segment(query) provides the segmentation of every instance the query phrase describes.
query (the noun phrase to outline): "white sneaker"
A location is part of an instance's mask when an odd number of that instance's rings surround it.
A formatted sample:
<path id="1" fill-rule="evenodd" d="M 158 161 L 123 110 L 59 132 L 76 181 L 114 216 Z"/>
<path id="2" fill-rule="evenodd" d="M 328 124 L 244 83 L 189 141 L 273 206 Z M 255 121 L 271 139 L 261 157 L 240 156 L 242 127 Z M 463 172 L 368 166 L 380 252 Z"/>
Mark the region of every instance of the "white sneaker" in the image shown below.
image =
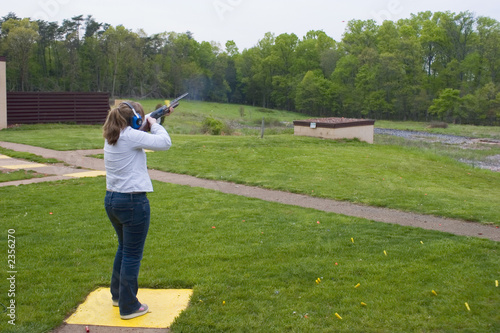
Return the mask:
<path id="1" fill-rule="evenodd" d="M 128 315 L 120 315 L 121 319 L 126 320 L 134 318 L 147 314 L 149 310 L 149 307 L 145 304 L 141 304 L 141 307 L 135 312 Z"/>

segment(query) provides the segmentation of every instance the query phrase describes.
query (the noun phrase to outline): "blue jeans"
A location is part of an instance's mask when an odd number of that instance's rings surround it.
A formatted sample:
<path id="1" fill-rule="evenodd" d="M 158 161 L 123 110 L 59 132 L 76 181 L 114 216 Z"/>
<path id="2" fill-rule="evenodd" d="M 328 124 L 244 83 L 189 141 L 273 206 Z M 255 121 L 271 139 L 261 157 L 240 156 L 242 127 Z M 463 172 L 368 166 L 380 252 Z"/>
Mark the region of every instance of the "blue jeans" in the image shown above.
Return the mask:
<path id="1" fill-rule="evenodd" d="M 138 278 L 140 266 L 143 255 L 143 250 L 149 227 L 150 221 L 150 208 L 149 201 L 145 193 L 137 193 L 137 194 L 113 192 L 107 191 L 105 197 L 105 206 L 106 212 L 115 230 L 118 237 L 118 248 L 115 256 L 111 281 L 111 294 L 113 300 L 118 300 L 121 315 L 127 315 L 135 312 L 142 306 L 136 297 L 138 289 Z"/>

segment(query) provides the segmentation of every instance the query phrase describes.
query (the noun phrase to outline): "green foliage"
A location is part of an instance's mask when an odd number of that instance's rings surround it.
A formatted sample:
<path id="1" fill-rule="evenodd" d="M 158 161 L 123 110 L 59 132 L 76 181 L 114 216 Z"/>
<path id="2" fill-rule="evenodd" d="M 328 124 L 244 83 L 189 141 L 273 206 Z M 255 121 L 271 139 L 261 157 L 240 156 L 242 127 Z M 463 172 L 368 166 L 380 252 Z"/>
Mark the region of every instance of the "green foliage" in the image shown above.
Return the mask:
<path id="1" fill-rule="evenodd" d="M 326 116 L 331 116 L 330 110 L 331 103 L 331 83 L 320 74 L 309 70 L 297 87 L 297 91 L 296 95 L 295 104 L 299 111 L 308 114 Z"/>
<path id="2" fill-rule="evenodd" d="M 442 119 L 450 120 L 458 116 L 458 111 L 460 99 L 460 92 L 459 90 L 447 88 L 440 93 L 439 98 L 435 99 L 428 111 L 432 114 L 436 114 Z"/>
<path id="3" fill-rule="evenodd" d="M 223 122 L 212 117 L 206 117 L 204 121 L 203 122 L 203 131 L 206 133 L 213 135 L 221 135 L 225 126 Z"/>
<path id="4" fill-rule="evenodd" d="M 367 117 L 377 119 L 461 122 L 478 125 L 500 125 L 498 94 L 500 89 L 500 64 L 497 57 L 500 52 L 500 23 L 495 19 L 475 16 L 468 11 L 458 13 L 426 11 L 395 22 L 386 20 L 380 26 L 373 20 L 350 20 L 341 41 L 336 41 L 321 31 L 309 31 L 302 38 L 292 33 L 266 33 L 254 47 L 240 51 L 233 41 L 228 41 L 223 50 L 218 44 L 195 40 L 190 33 L 165 32 L 149 36 L 131 31 L 124 26 L 115 27 L 95 21 L 92 17 L 75 16 L 59 25 L 55 22 L 32 21 L 11 16 L 4 18 L 0 48 L 8 57 L 8 90 L 91 91 L 109 91 L 113 97 L 124 96 L 138 98 L 146 97 L 163 98 L 187 91 L 193 100 L 241 104 L 293 111 L 316 116 Z M 451 90 L 459 92 L 459 100 L 450 105 L 452 98 L 446 94 Z"/>
<path id="5" fill-rule="evenodd" d="M 6 45 L 13 62 L 14 68 L 17 68 L 17 74 L 13 81 L 18 83 L 19 89 L 23 91 L 28 88 L 29 68 L 29 61 L 35 43 L 39 37 L 38 30 L 38 26 L 36 22 L 32 22 L 27 18 L 20 20 L 16 20 L 11 18 L 1 24 L 1 31 L 7 36 L 5 40 Z"/>

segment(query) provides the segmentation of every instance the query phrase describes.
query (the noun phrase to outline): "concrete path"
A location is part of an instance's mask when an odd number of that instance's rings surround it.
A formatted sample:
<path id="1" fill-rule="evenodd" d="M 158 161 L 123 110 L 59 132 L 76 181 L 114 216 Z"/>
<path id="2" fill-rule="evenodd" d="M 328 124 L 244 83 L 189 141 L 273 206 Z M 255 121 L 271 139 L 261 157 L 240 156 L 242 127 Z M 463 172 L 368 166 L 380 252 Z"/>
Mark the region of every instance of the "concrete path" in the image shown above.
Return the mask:
<path id="1" fill-rule="evenodd" d="M 381 222 L 441 231 L 459 235 L 484 238 L 500 242 L 500 227 L 426 215 L 404 212 L 397 210 L 360 205 L 347 202 L 316 198 L 305 195 L 296 194 L 225 182 L 202 179 L 190 176 L 170 173 L 154 170 L 149 170 L 151 179 L 164 182 L 195 187 L 207 188 L 225 193 L 245 196 L 275 202 L 309 208 L 351 216 L 359 217 Z M 58 151 L 15 143 L 0 142 L 0 146 L 12 150 L 32 153 L 47 158 L 54 158 L 64 162 L 74 167 L 65 170 L 63 166 L 54 167 L 50 173 L 56 176 L 14 182 L 0 183 L 0 187 L 14 185 L 71 178 L 66 171 L 75 169 L 79 172 L 98 171 L 105 171 L 104 160 L 88 157 L 89 155 L 102 154 L 102 149 L 94 150 Z M 40 167 L 32 169 L 41 172 Z M 85 170 L 75 168 L 85 168 Z"/>

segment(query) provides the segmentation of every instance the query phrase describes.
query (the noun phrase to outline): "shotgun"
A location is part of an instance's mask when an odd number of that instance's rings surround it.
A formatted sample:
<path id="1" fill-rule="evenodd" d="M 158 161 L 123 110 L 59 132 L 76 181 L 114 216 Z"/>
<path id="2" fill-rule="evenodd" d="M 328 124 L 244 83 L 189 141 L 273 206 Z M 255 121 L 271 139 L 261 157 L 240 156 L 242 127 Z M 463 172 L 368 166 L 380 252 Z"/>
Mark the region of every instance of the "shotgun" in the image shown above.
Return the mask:
<path id="1" fill-rule="evenodd" d="M 170 107 L 175 108 L 180 104 L 179 101 L 184 98 L 189 94 L 187 93 L 184 94 L 171 101 L 169 105 L 164 105 L 159 108 L 151 113 L 149 116 L 158 119 L 170 113 Z M 148 131 L 149 129 L 149 123 L 145 120 L 139 129 L 139 130 L 144 131 Z"/>

